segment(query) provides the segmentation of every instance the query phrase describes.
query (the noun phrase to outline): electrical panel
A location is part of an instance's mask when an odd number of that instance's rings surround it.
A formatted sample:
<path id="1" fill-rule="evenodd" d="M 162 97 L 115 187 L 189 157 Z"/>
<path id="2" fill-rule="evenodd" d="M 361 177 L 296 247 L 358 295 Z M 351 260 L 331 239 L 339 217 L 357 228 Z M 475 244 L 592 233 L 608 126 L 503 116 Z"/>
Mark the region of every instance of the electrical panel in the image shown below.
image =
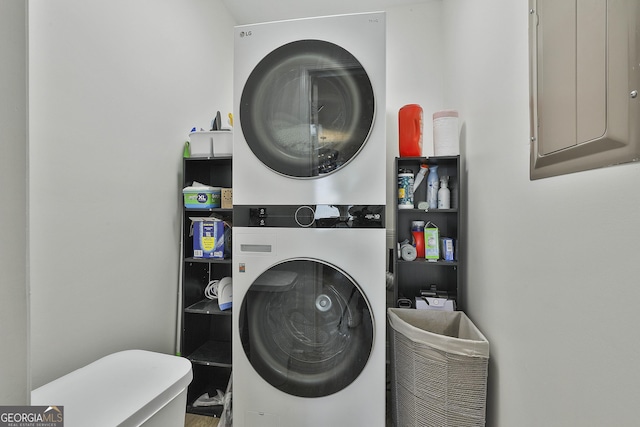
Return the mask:
<path id="1" fill-rule="evenodd" d="M 640 160 L 640 35 L 640 2 L 636 0 L 531 0 L 529 13 L 531 145 L 530 178 L 536 179 Z"/>

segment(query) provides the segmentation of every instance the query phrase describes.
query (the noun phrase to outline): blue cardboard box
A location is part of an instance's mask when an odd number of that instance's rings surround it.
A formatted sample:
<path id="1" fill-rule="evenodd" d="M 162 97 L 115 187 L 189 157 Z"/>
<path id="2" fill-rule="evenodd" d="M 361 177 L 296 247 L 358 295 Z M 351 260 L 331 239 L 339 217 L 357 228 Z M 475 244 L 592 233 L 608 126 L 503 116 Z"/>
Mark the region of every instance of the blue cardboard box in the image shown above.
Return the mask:
<path id="1" fill-rule="evenodd" d="M 193 226 L 193 254 L 194 258 L 224 258 L 225 248 L 224 222 L 214 218 L 191 218 Z"/>

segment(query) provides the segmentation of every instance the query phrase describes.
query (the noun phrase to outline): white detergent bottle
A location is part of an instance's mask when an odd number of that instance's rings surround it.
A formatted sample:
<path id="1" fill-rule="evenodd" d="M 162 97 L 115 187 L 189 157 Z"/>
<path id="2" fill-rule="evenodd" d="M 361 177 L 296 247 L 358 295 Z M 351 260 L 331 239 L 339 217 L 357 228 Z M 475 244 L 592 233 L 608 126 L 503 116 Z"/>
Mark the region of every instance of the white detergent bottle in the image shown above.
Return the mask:
<path id="1" fill-rule="evenodd" d="M 438 166 L 429 166 L 429 173 L 427 179 L 427 201 L 430 209 L 436 209 L 438 206 L 438 200 L 439 180 L 437 170 Z"/>
<path id="2" fill-rule="evenodd" d="M 451 205 L 450 204 L 450 191 L 448 187 L 448 176 L 443 176 L 440 180 L 440 187 L 438 191 L 438 209 L 450 209 Z"/>

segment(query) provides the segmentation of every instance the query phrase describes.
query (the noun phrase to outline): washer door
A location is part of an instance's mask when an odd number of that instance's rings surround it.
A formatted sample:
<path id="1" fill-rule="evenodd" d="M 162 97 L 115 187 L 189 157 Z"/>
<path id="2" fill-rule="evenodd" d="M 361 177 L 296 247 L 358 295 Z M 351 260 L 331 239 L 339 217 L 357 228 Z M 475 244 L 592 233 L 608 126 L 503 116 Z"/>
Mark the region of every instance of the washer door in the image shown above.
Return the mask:
<path id="1" fill-rule="evenodd" d="M 247 144 L 259 160 L 277 173 L 296 178 L 313 178 L 338 170 L 349 162 L 361 150 L 369 135 L 374 121 L 375 105 L 372 84 L 360 62 L 351 54 L 341 47 L 330 42 L 315 40 L 300 40 L 281 46 L 267 55 L 253 70 L 246 82 L 240 100 L 240 122 Z"/>
<path id="2" fill-rule="evenodd" d="M 253 367 L 259 375 L 274 387 L 288 394 L 304 397 L 320 397 L 329 395 L 344 389 L 358 377 L 366 365 L 372 349 L 374 333 L 372 316 L 367 300 L 353 280 L 339 269 L 321 261 L 306 259 L 297 259 L 283 262 L 272 267 L 257 278 L 250 287 L 241 305 L 239 330 L 244 351 Z"/>

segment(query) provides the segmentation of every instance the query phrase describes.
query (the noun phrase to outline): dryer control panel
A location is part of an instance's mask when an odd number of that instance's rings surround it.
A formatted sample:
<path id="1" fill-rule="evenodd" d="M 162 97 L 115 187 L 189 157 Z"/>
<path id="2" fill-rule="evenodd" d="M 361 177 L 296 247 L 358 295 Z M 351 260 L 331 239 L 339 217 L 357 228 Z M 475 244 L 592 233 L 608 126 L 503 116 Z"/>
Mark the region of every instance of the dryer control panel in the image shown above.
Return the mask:
<path id="1" fill-rule="evenodd" d="M 234 226 L 249 227 L 309 228 L 385 228 L 385 205 L 264 205 L 258 206 L 234 205 Z"/>

